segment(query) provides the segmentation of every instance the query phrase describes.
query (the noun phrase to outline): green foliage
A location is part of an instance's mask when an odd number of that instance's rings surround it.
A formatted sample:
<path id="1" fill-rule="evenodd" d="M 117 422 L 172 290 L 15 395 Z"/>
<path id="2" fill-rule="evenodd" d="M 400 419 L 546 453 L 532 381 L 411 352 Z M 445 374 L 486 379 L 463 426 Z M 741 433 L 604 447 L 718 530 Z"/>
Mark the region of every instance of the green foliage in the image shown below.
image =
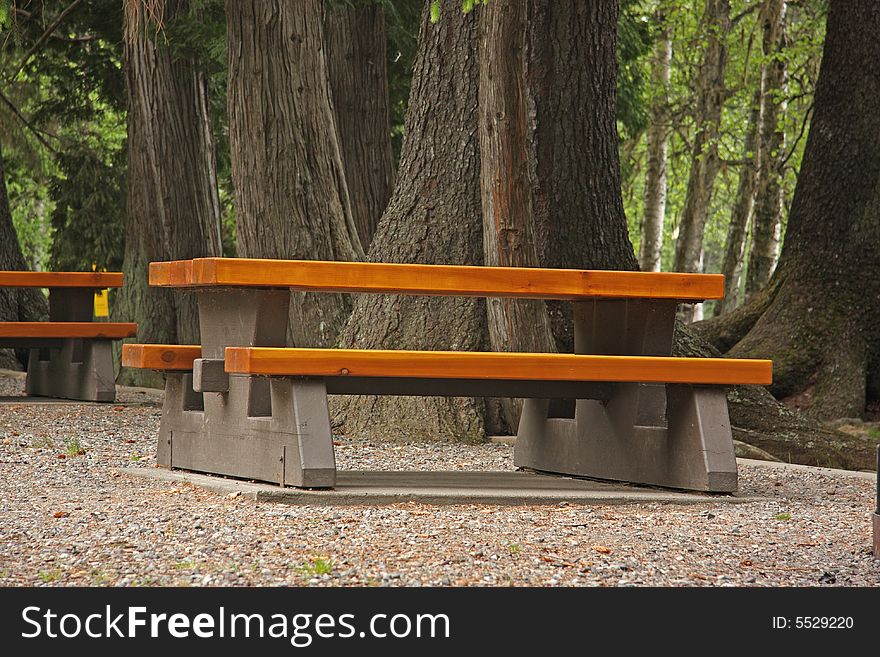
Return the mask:
<path id="1" fill-rule="evenodd" d="M 54 208 L 51 215 L 53 234 L 49 263 L 49 267 L 54 270 L 90 271 L 94 266 L 99 270 L 120 271 L 122 266 L 124 240 L 126 154 L 121 141 L 121 135 L 116 135 L 116 144 L 110 145 L 100 140 L 95 146 L 87 143 L 75 144 L 57 157 L 58 174 L 53 177 L 51 192 Z"/>
<path id="2" fill-rule="evenodd" d="M 653 44 L 654 38 L 651 32 L 652 24 L 645 13 L 645 2 L 641 0 L 622 0 L 618 25 L 618 73 L 617 106 L 616 112 L 621 139 L 630 139 L 640 134 L 646 129 L 649 118 L 647 107 L 648 68 L 645 59 Z"/>
<path id="3" fill-rule="evenodd" d="M 300 570 L 304 575 L 313 577 L 332 573 L 333 567 L 332 561 L 320 557 L 316 557 L 306 562 L 301 565 Z"/>
<path id="4" fill-rule="evenodd" d="M 620 152 L 623 177 L 623 197 L 632 242 L 638 253 L 641 221 L 644 213 L 644 182 L 647 159 L 645 130 L 639 131 L 638 121 L 624 126 L 623 98 L 634 95 L 648 109 L 652 99 L 659 97 L 667 110 L 668 148 L 666 215 L 662 264 L 664 270 L 671 269 L 679 221 L 685 202 L 692 155 L 691 144 L 698 129 L 693 114 L 696 103 L 694 89 L 707 36 L 701 25 L 702 1 L 694 12 L 694 3 L 683 0 L 644 0 L 624 3 L 619 30 L 621 59 L 625 59 L 625 20 L 648 22 L 650 41 L 656 40 L 658 14 L 666 17 L 672 38 L 671 80 L 667 95 L 649 77 L 652 48 L 640 51 L 629 65 L 622 65 L 618 88 L 619 97 L 618 118 L 622 140 Z M 726 98 L 722 115 L 721 134 L 718 145 L 722 166 L 716 181 L 704 238 L 704 272 L 719 272 L 722 264 L 724 245 L 744 159 L 743 144 L 749 125 L 754 94 L 759 82 L 762 31 L 758 18 L 759 3 L 748 0 L 731 0 L 731 16 L 737 19 L 726 36 L 728 58 L 725 74 Z M 782 54 L 788 66 L 787 106 L 782 122 L 786 137 L 786 164 L 783 185 L 783 228 L 794 191 L 809 125 L 809 113 L 823 45 L 826 3 L 822 0 L 788 3 L 785 46 Z M 636 71 L 635 85 L 627 79 L 628 71 Z M 655 119 L 649 113 L 645 126 Z"/>

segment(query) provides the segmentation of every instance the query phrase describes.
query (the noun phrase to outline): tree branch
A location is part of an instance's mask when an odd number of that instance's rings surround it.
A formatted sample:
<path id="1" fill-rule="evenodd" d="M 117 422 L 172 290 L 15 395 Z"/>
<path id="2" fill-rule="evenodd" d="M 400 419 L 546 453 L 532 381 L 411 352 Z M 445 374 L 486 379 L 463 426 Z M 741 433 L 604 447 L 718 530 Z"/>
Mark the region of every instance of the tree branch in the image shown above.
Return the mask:
<path id="1" fill-rule="evenodd" d="M 58 151 L 52 147 L 40 133 L 46 134 L 57 139 L 57 137 L 34 126 L 29 122 L 10 99 L 0 90 L 0 98 L 10 109 L 13 113 L 36 138 L 40 143 L 52 153 L 57 155 Z"/>
<path id="2" fill-rule="evenodd" d="M 40 37 L 25 55 L 18 67 L 9 79 L 14 80 L 23 69 L 34 53 L 47 41 L 49 37 L 57 28 L 62 21 L 80 4 L 82 0 L 74 0 L 46 29 Z"/>
<path id="3" fill-rule="evenodd" d="M 780 164 L 780 168 L 783 168 L 796 151 L 799 143 L 805 132 L 807 123 L 808 123 L 813 110 L 814 105 L 812 102 L 804 114 L 799 133 L 794 142 L 791 149 Z"/>

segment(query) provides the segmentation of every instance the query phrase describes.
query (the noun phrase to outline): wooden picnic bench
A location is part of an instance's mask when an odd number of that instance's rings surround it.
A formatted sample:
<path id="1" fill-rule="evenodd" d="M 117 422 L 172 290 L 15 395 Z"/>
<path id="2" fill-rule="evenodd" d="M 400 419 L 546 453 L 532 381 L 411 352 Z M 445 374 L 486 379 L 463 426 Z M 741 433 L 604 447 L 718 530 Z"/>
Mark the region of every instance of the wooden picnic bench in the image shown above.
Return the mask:
<path id="1" fill-rule="evenodd" d="M 124 345 L 123 365 L 166 372 L 166 394 L 158 447 L 159 465 L 260 480 L 301 487 L 333 487 L 336 469 L 326 395 L 330 394 L 525 397 L 515 448 L 515 465 L 541 471 L 705 491 L 736 491 L 737 474 L 724 385 L 771 383 L 771 361 L 759 360 L 671 358 L 676 304 L 721 298 L 724 278 L 718 275 L 337 262 L 207 258 L 150 264 L 150 285 L 188 289 L 197 293 L 202 345 Z M 574 304 L 575 354 L 557 354 L 285 348 L 291 289 L 301 291 L 502 297 L 569 300 Z"/>
<path id="2" fill-rule="evenodd" d="M 94 322 L 94 296 L 97 291 L 112 287 L 121 287 L 123 274 L 113 272 L 54 272 L 0 271 L 0 287 L 28 287 L 49 288 L 49 322 L 0 322 L 0 347 L 30 350 L 25 392 L 30 395 L 93 401 L 112 402 L 115 398 L 115 378 L 112 354 L 112 341 L 136 335 L 136 323 Z"/>

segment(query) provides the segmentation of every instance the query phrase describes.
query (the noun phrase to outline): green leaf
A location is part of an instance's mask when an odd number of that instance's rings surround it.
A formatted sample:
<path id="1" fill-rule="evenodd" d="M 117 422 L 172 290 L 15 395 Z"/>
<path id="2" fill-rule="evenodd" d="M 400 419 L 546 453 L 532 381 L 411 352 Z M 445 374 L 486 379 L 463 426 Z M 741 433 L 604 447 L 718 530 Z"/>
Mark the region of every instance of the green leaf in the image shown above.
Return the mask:
<path id="1" fill-rule="evenodd" d="M 433 0 L 430 9 L 430 17 L 431 23 L 435 24 L 439 21 L 440 17 L 440 0 Z"/>

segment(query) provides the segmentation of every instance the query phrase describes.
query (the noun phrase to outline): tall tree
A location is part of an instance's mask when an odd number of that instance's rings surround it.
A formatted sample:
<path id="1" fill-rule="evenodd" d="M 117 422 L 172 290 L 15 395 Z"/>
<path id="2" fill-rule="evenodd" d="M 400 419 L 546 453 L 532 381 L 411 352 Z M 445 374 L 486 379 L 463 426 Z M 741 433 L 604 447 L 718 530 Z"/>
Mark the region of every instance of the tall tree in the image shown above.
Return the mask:
<path id="1" fill-rule="evenodd" d="M 16 288 L 0 287 L 0 321 L 38 321 L 46 319 L 48 315 L 48 305 L 45 298 L 38 290 L 31 288 Z M 0 148 L 0 270 L 28 270 L 20 248 L 18 238 L 13 223 L 7 193 L 5 168 L 2 150 Z M 21 369 L 22 363 L 16 359 L 11 350 L 0 349 L 0 367 L 10 369 Z"/>
<path id="2" fill-rule="evenodd" d="M 748 227 L 752 216 L 762 159 L 762 152 L 758 134 L 761 124 L 762 86 L 760 82 L 753 99 L 750 120 L 743 147 L 744 151 L 737 192 L 736 200 L 732 210 L 725 243 L 721 272 L 724 276 L 724 297 L 716 304 L 716 315 L 728 312 L 738 306 Z"/>
<path id="3" fill-rule="evenodd" d="M 480 100 L 481 178 L 485 264 L 571 268 L 637 269 L 621 203 L 615 115 L 616 43 L 618 8 L 615 2 L 598 5 L 551 4 L 527 0 L 492 0 L 482 17 Z M 488 320 L 490 343 L 496 351 L 573 351 L 571 304 L 489 299 Z M 508 430 L 517 427 L 516 405 L 506 401 L 503 406 Z"/>
<path id="4" fill-rule="evenodd" d="M 530 154 L 527 147 L 530 131 L 526 101 L 526 27 L 528 19 L 528 2 L 524 0 L 493 0 L 483 12 L 481 19 L 479 101 L 479 125 L 481 168 L 480 180 L 483 216 L 483 247 L 485 264 L 489 266 L 535 267 L 541 264 L 537 241 L 530 172 Z M 545 302 L 538 300 L 490 298 L 487 302 L 489 339 L 492 351 L 535 352 L 551 352 L 556 350 Z M 519 400 L 503 399 L 499 401 L 502 415 L 499 430 L 515 431 L 521 407 Z"/>
<path id="5" fill-rule="evenodd" d="M 640 240 L 639 264 L 642 271 L 660 271 L 667 188 L 668 118 L 669 108 L 668 95 L 671 71 L 672 48 L 671 27 L 667 24 L 668 18 L 664 11 L 658 10 L 655 14 L 655 20 L 659 26 L 651 64 L 652 96 L 650 108 L 651 122 L 647 132 L 647 168 L 645 176 L 644 209 Z"/>
<path id="6" fill-rule="evenodd" d="M 694 120 L 697 127 L 691 154 L 691 164 L 685 202 L 680 221 L 675 253 L 674 271 L 697 272 L 701 267 L 704 235 L 714 183 L 720 166 L 718 147 L 722 110 L 725 97 L 725 69 L 727 61 L 727 50 L 726 37 L 730 27 L 730 0 L 706 0 L 702 22 L 706 43 L 694 90 L 695 98 Z"/>
<path id="7" fill-rule="evenodd" d="M 868 394 L 879 396 L 880 390 L 869 391 L 868 381 L 877 386 L 880 348 L 876 327 L 880 324 L 880 117 L 870 100 L 880 95 L 880 69 L 864 64 L 880 59 L 880 6 L 872 0 L 832 1 L 828 14 L 825 46 L 816 87 L 814 113 L 786 230 L 786 237 L 777 268 L 764 291 L 746 305 L 727 316 L 708 322 L 700 331 L 718 347 L 737 357 L 766 357 L 774 360 L 774 382 L 770 389 L 778 397 L 811 391 L 809 412 L 817 418 L 862 416 Z"/>
<path id="8" fill-rule="evenodd" d="M 208 120 L 205 76 L 193 59 L 176 56 L 150 32 L 157 26 L 149 20 L 141 1 L 128 3 L 126 15 L 128 37 L 124 46 L 128 97 L 128 192 L 124 265 L 125 283 L 113 308 L 114 316 L 138 322 L 138 340 L 143 342 L 199 343 L 198 316 L 192 299 L 148 286 L 148 268 L 151 261 L 221 255 L 218 198 L 211 131 Z M 165 0 L 161 22 L 169 23 L 189 11 L 188 0 Z M 130 381 L 149 382 L 149 374 L 126 370 L 123 376 Z"/>
<path id="9" fill-rule="evenodd" d="M 477 129 L 478 59 L 477 54 L 478 12 L 464 14 L 451 3 L 435 25 L 430 20 L 432 0 L 425 0 L 397 180 L 390 202 L 380 222 L 370 250 L 370 260 L 402 263 L 483 264 L 479 177 L 479 143 Z M 478 350 L 486 348 L 486 302 L 475 298 L 363 295 L 358 298 L 339 344 L 344 347 L 445 350 Z M 368 396 L 334 398 L 334 423 L 355 436 L 416 439 L 478 441 L 485 439 L 484 401 L 464 398 Z"/>
<path id="10" fill-rule="evenodd" d="M 387 204 L 394 182 L 394 172 L 389 115 L 389 93 L 386 63 L 385 11 L 380 3 L 352 5 L 329 3 L 325 15 L 325 29 L 327 45 L 327 65 L 335 117 L 353 217 L 363 248 L 367 251 L 379 220 Z"/>
<path id="11" fill-rule="evenodd" d="M 786 109 L 784 99 L 787 76 L 787 64 L 784 56 L 786 0 L 765 0 L 761 8 L 763 61 L 762 66 L 762 100 L 760 138 L 761 144 L 761 174 L 758 185 L 752 223 L 752 243 L 750 251 L 745 293 L 751 296 L 767 284 L 778 259 L 783 199 L 782 179 L 785 160 L 785 134 L 781 118 Z"/>
<path id="12" fill-rule="evenodd" d="M 232 177 L 235 190 L 238 255 L 245 257 L 360 261 L 364 256 L 353 217 L 332 106 L 325 54 L 323 0 L 228 0 L 226 5 L 228 33 L 228 111 Z M 290 306 L 290 342 L 297 346 L 330 346 L 335 343 L 351 307 L 346 295 L 295 293 Z"/>

